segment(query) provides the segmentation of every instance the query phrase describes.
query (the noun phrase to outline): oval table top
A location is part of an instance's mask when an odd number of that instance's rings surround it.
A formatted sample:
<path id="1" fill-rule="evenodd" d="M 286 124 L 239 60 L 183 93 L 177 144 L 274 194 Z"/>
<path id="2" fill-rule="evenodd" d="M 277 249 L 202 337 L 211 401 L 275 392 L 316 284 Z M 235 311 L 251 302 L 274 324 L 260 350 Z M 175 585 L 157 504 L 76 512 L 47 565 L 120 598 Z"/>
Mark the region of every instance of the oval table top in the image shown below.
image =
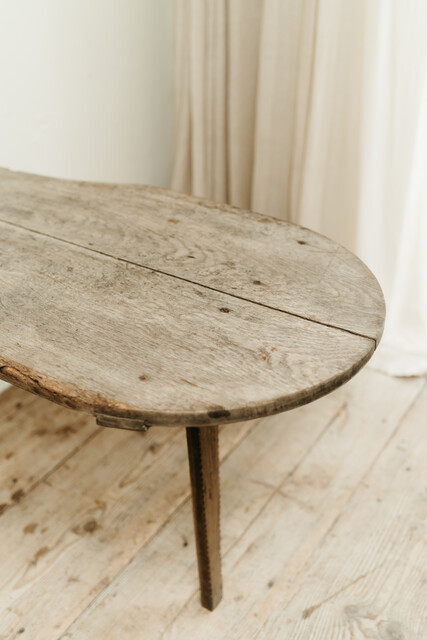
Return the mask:
<path id="1" fill-rule="evenodd" d="M 383 295 L 375 277 L 356 256 L 325 237 L 304 228 L 269 217 L 158 188 L 140 186 L 77 182 L 43 177 L 0 169 L 0 378 L 56 402 L 101 416 L 100 423 L 139 426 L 150 424 L 198 426 L 249 419 L 290 409 L 326 394 L 352 377 L 369 360 L 381 337 L 385 313 Z"/>

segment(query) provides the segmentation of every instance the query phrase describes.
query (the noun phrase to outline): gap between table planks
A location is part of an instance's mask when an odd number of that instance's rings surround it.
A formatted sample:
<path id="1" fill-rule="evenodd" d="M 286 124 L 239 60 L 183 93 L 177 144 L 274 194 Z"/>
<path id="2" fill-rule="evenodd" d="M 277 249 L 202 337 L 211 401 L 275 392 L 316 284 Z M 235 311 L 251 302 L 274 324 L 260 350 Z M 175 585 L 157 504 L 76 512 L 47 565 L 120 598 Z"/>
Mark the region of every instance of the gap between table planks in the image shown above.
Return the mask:
<path id="1" fill-rule="evenodd" d="M 327 238 L 300 226 L 263 215 L 165 189 L 136 185 L 105 184 L 64 180 L 0 169 L 0 221 L 24 229 L 108 256 L 192 283 L 273 308 L 370 337 L 378 342 L 382 332 L 384 309 L 384 301 L 377 282 L 367 267 L 354 255 Z M 339 297 L 339 304 L 330 304 Z"/>
<path id="2" fill-rule="evenodd" d="M 375 349 L 375 340 L 294 316 L 212 290 L 106 257 L 95 252 L 1 223 L 0 310 L 0 377 L 25 389 L 69 407 L 95 414 L 135 419 L 152 425 L 181 426 L 198 426 L 256 418 L 299 406 L 329 392 L 349 379 L 367 362 Z M 381 331 L 384 314 L 376 318 L 375 331 Z"/>

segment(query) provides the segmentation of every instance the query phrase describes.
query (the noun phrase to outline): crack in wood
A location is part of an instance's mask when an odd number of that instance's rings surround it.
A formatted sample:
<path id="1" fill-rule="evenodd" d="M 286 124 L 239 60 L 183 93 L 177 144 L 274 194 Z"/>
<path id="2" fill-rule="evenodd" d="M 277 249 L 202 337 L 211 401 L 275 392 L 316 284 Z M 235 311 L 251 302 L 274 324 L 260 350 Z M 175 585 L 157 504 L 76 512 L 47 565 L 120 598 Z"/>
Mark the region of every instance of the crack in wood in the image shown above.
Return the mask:
<path id="1" fill-rule="evenodd" d="M 18 224 L 7 221 L 0 218 L 0 223 L 4 224 L 60 242 L 72 246 L 74 246 L 82 250 L 101 255 L 109 259 L 132 265 L 153 272 L 198 286 L 225 295 L 281 313 L 305 320 L 316 324 L 371 340 L 377 345 L 377 340 L 371 336 L 366 335 L 358 332 L 316 319 L 310 316 L 282 309 L 269 304 L 253 300 L 247 297 L 233 293 L 181 276 L 169 272 L 161 269 L 150 266 L 124 258 L 115 256 L 107 252 L 68 240 Z"/>

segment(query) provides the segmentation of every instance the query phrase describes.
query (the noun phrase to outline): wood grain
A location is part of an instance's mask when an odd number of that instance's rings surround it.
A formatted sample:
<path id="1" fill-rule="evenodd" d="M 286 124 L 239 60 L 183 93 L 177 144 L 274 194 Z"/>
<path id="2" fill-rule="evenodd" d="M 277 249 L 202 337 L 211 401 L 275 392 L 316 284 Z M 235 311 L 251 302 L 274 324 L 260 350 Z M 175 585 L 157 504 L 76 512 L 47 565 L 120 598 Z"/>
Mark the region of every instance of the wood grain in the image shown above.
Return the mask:
<path id="1" fill-rule="evenodd" d="M 304 572 L 304 580 L 299 589 L 289 588 L 282 593 L 260 631 L 255 637 L 259 640 L 279 640 L 284 635 L 299 638 L 326 637 L 331 640 L 346 638 L 361 640 L 376 638 L 383 640 L 421 640 L 427 637 L 427 541 L 426 537 L 427 517 L 426 465 L 427 431 L 422 427 L 427 413 L 427 387 L 403 418 L 398 429 L 354 493 L 345 511 L 336 521 L 314 552 Z"/>
<path id="2" fill-rule="evenodd" d="M 216 612 L 205 616 L 200 608 L 195 578 L 196 570 L 192 546 L 191 505 L 188 501 L 178 509 L 157 535 L 141 548 L 130 563 L 93 601 L 63 635 L 64 640 L 84 640 L 88 637 L 121 640 L 125 629 L 130 638 L 142 629 L 149 640 L 180 640 L 195 638 L 240 640 L 257 636 L 272 617 L 272 625 L 267 627 L 271 638 L 313 640 L 320 623 L 319 638 L 351 639 L 351 632 L 338 634 L 345 615 L 339 604 L 333 611 L 325 604 L 302 621 L 302 612 L 346 584 L 358 575 L 358 563 L 374 564 L 376 549 L 387 555 L 389 548 L 413 543 L 411 558 L 422 566 L 427 557 L 422 541 L 421 508 L 427 513 L 423 490 L 426 483 L 426 467 L 419 465 L 412 480 L 404 469 L 390 492 L 386 488 L 397 466 L 382 465 L 376 476 L 371 474 L 388 443 L 395 441 L 401 449 L 402 457 L 409 454 L 408 442 L 396 441 L 399 426 L 424 384 L 423 380 L 394 379 L 366 369 L 349 384 L 315 403 L 290 412 L 262 420 L 243 440 L 221 467 L 222 484 L 224 597 Z M 382 570 L 396 590 L 396 597 L 387 605 L 388 590 L 375 607 L 379 624 L 392 617 L 396 601 L 402 595 L 404 605 L 397 615 L 406 617 L 405 625 L 420 634 L 402 636 L 406 640 L 424 640 L 420 630 L 425 622 L 425 586 L 412 561 L 401 585 L 401 572 L 406 568 L 392 555 Z M 426 455 L 425 428 L 421 407 L 416 420 L 420 444 L 418 459 Z M 416 518 L 400 518 L 402 501 L 410 491 L 413 495 L 407 505 L 418 503 Z M 380 474 L 381 499 L 387 495 L 390 507 L 383 511 L 376 499 L 376 481 Z M 299 607 L 286 617 L 286 605 L 300 593 Z M 354 609 L 352 632 L 358 640 L 358 612 Z M 372 500 L 364 503 L 365 483 L 370 485 Z M 321 561 L 321 547 L 328 539 L 328 552 Z M 351 598 L 345 604 L 357 603 L 357 592 Z M 363 490 L 358 499 L 353 499 L 359 487 Z M 371 637 L 383 640 L 378 630 Z M 234 431 L 225 427 L 221 435 Z M 361 580 L 354 588 L 364 586 Z M 25 622 L 32 620 L 28 612 Z M 44 610 L 37 604 L 37 613 Z M 52 640 L 48 633 L 43 640 Z"/>
<path id="3" fill-rule="evenodd" d="M 199 426 L 254 418 L 289 409 L 317 398 L 351 378 L 372 355 L 383 323 L 382 293 L 374 279 L 354 256 L 314 234 L 311 244 L 299 238 L 311 236 L 308 231 L 271 220 L 262 222 L 257 216 L 228 209 L 145 188 L 92 185 L 53 180 L 1 171 L 0 195 L 0 239 L 0 378 L 51 400 L 104 417 L 99 419 L 137 428 L 153 424 Z M 248 294 L 239 273 L 253 273 L 244 249 L 228 243 L 222 250 L 239 270 L 227 270 L 223 258 L 207 248 L 218 244 L 210 236 L 214 218 L 219 226 L 216 233 L 253 245 L 257 261 L 276 272 L 276 301 L 303 295 L 314 302 L 311 311 L 279 308 L 255 277 L 250 283 L 257 295 Z M 168 221 L 169 228 L 184 229 L 169 238 L 163 225 L 154 233 L 149 226 L 163 219 L 168 206 L 177 216 L 183 205 L 198 213 L 189 227 Z M 316 298 L 319 291 L 328 298 L 328 309 L 360 322 L 359 330 L 329 325 L 330 317 L 318 316 Z M 200 249 L 201 262 L 190 259 L 193 284 L 181 270 L 181 243 L 196 243 L 204 236 L 207 244 Z M 156 264 L 151 268 L 127 260 L 133 251 L 151 255 Z M 329 264 L 341 255 L 335 275 L 336 296 L 321 283 L 330 281 Z M 161 270 L 166 255 L 177 269 L 168 275 Z M 348 293 L 357 289 L 360 300 L 349 303 Z M 283 246 L 276 257 L 276 230 Z M 91 241 L 79 236 L 89 225 Z M 367 316 L 371 317 L 371 332 L 363 329 Z M 233 290 L 242 283 L 241 297 Z M 270 230 L 265 236 L 260 231 L 262 225 Z M 211 278 L 225 278 L 229 286 Z M 117 191 L 122 207 L 113 199 Z M 259 247 L 256 235 L 265 238 Z M 174 252 L 166 243 L 176 243 Z M 114 243 L 116 251 L 103 243 Z M 240 232 L 236 224 L 240 214 Z"/>
<path id="4" fill-rule="evenodd" d="M 100 428 L 92 439 L 57 466 L 45 481 L 41 477 L 22 499 L 3 512 L 0 518 L 0 596 L 0 639 L 15 638 L 20 628 L 25 628 L 27 636 L 33 640 L 48 640 L 59 637 L 61 633 L 108 583 L 127 565 L 136 552 L 162 528 L 166 519 L 184 502 L 190 500 L 185 435 L 181 429 L 162 429 L 154 427 L 145 433 Z M 256 423 L 239 423 L 221 434 L 220 458 L 225 460 L 249 430 L 255 427 Z M 53 418 L 57 411 L 68 418 L 69 411 L 34 397 L 33 416 L 40 406 L 50 409 Z M 16 431 L 20 422 L 19 411 L 15 410 L 14 425 Z M 22 469 L 30 469 L 32 461 L 27 455 Z M 23 391 L 12 389 L 13 398 L 22 398 Z M 90 425 L 94 424 L 89 416 L 79 415 Z M 194 563 L 195 555 L 192 546 L 187 546 Z M 145 580 L 143 571 L 140 577 L 140 592 Z M 182 552 L 182 541 L 175 551 L 178 555 Z M 0 480 L 4 462 L 0 457 Z M 192 581 L 195 588 L 197 583 L 193 573 Z M 163 599 L 157 594 L 158 605 Z M 0 430 L 3 428 L 0 411 Z M 191 529 L 191 512 L 188 521 Z"/>
<path id="5" fill-rule="evenodd" d="M 0 309 L 0 376 L 6 380 L 56 402 L 94 413 L 141 420 L 149 424 L 178 425 L 202 425 L 253 418 L 294 407 L 328 392 L 351 377 L 371 357 L 375 344 L 373 340 L 298 318 L 191 284 L 153 272 L 0 223 L 1 234 Z"/>
<path id="6" fill-rule="evenodd" d="M 0 461 L 0 514 L 4 514 L 9 509 L 25 498 L 26 494 L 45 478 L 68 457 L 73 454 L 99 431 L 93 419 L 35 397 L 21 390 L 8 388 L 1 396 Z"/>
<path id="7" fill-rule="evenodd" d="M 190 427 L 186 429 L 190 474 L 192 490 L 193 518 L 195 531 L 202 605 L 209 610 L 213 611 L 219 603 L 222 597 L 221 557 L 220 550 L 220 495 L 219 472 L 218 435 L 218 426 L 212 426 L 208 428 Z"/>
<path id="8" fill-rule="evenodd" d="M 137 553 L 129 565 L 82 614 L 64 635 L 64 639 L 80 640 L 84 635 L 119 640 L 122 631 L 130 620 L 129 634 L 143 621 L 145 635 L 152 640 L 160 638 L 171 623 L 180 613 L 186 602 L 195 600 L 195 578 L 196 570 L 192 548 L 191 505 L 188 501 L 173 515 L 164 528 Z M 222 547 L 225 557 L 250 525 L 262 512 L 274 489 L 274 484 L 291 473 L 315 444 L 334 416 L 336 417 L 344 402 L 333 394 L 317 401 L 314 417 L 312 404 L 291 412 L 264 419 L 251 430 L 221 467 L 222 489 Z M 217 638 L 221 637 L 222 602 L 217 616 L 207 616 L 206 624 L 217 630 Z M 229 590 L 225 581 L 225 601 L 231 596 L 233 587 Z M 221 434 L 221 446 L 224 437 L 231 429 L 224 427 Z M 264 437 L 267 429 L 269 437 Z M 266 559 L 270 555 L 266 549 Z"/>
<path id="9" fill-rule="evenodd" d="M 334 575 L 348 560 L 351 545 L 346 545 L 346 538 L 334 535 L 334 526 L 338 520 L 347 519 L 353 495 L 366 480 L 369 472 L 400 426 L 408 408 L 396 392 L 402 385 L 400 381 L 364 372 L 364 383 L 358 378 L 348 385 L 347 405 L 292 473 L 284 478 L 272 493 L 266 506 L 228 553 L 223 553 L 224 582 L 231 587 L 225 593 L 215 621 L 199 615 L 197 593 L 170 622 L 165 631 L 152 639 L 174 640 L 191 636 L 214 640 L 219 636 L 234 640 L 260 635 L 262 639 L 300 638 L 304 640 L 315 638 L 320 619 L 323 626 L 318 638 L 353 639 L 361 640 L 370 636 L 357 635 L 358 621 L 344 633 L 337 634 L 337 622 L 343 615 L 342 607 L 336 611 L 336 617 L 323 619 L 321 609 L 317 621 L 304 627 L 301 617 L 305 609 L 321 601 L 320 588 L 309 601 L 310 589 L 305 588 L 306 578 L 311 574 L 321 588 L 323 579 L 332 594 Z M 385 522 L 377 521 L 365 538 L 363 523 L 359 529 L 356 511 L 352 520 L 354 538 L 364 538 L 365 543 L 359 546 L 357 558 L 364 558 L 370 536 L 376 536 L 377 548 L 390 543 L 383 535 Z M 331 531 L 329 568 L 324 574 L 309 571 L 316 552 Z M 403 387 L 413 402 L 425 382 L 419 380 Z M 298 612 L 287 608 L 288 603 L 303 590 L 306 595 Z M 398 588 L 401 573 L 395 568 L 391 583 Z M 276 612 L 277 616 L 265 634 L 260 631 Z M 411 606 L 414 621 L 420 614 L 415 601 Z M 415 590 L 422 600 L 423 586 L 419 582 Z M 393 507 L 399 509 L 401 504 L 390 497 Z M 418 476 L 426 478 L 425 465 Z M 423 437 L 421 448 L 425 455 L 426 445 Z M 410 521 L 406 529 L 409 536 L 412 528 Z M 376 381 L 375 391 L 367 386 Z M 427 515 L 427 506 L 424 499 L 424 514 Z M 372 638 L 383 638 L 378 632 Z M 423 424 L 418 421 L 418 431 Z M 403 640 L 413 637 L 404 635 Z"/>
<path id="10" fill-rule="evenodd" d="M 357 257 L 327 238 L 301 227 L 251 212 L 162 189 L 135 185 L 122 185 L 76 182 L 43 177 L 0 169 L 0 220 L 5 221 L 137 264 L 167 273 L 224 292 L 301 316 L 320 323 L 343 328 L 379 341 L 382 332 L 384 316 L 384 301 L 376 279 L 368 269 Z"/>
<path id="11" fill-rule="evenodd" d="M 352 254 L 307 230 L 251 214 L 158 190 L 67 182 L 0 171 L 0 378 L 55 402 L 96 415 L 98 425 L 142 431 L 153 425 L 186 425 L 202 602 L 212 611 L 222 596 L 219 533 L 218 423 L 260 417 L 290 409 L 319 398 L 350 379 L 369 359 L 380 339 L 384 318 L 383 295 L 374 277 Z M 31 560 L 34 566 L 51 548 L 44 545 Z M 89 533 L 98 526 L 93 519 L 87 523 Z"/>

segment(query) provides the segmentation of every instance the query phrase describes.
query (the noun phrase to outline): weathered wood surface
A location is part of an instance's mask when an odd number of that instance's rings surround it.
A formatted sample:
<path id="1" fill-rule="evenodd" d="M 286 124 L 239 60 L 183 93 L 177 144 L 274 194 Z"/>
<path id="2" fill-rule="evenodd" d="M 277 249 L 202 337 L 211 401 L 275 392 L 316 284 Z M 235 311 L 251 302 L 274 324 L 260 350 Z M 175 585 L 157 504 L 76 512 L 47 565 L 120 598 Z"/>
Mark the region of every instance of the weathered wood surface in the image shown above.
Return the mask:
<path id="1" fill-rule="evenodd" d="M 424 384 L 424 390 L 403 417 L 399 427 L 358 486 L 345 509 L 313 552 L 304 570 L 304 580 L 300 581 L 299 588 L 282 580 L 283 591 L 269 607 L 267 619 L 256 636 L 257 640 L 278 640 L 284 637 L 365 640 L 376 638 L 383 640 L 424 640 L 427 636 L 427 430 L 424 425 L 427 412 L 427 389 Z"/>
<path id="2" fill-rule="evenodd" d="M 163 190 L 143 187 L 75 183 L 0 170 L 0 378 L 57 402 L 103 416 L 130 419 L 136 424 L 203 425 L 253 418 L 289 409 L 316 398 L 348 380 L 370 357 L 381 335 L 384 316 L 383 296 L 374 277 L 356 257 L 330 241 L 301 227 Z"/>
<path id="3" fill-rule="evenodd" d="M 0 502 L 0 515 L 19 502 L 59 464 L 69 456 L 73 454 L 99 431 L 96 427 L 94 420 L 68 409 L 54 405 L 47 401 L 35 398 L 29 394 L 8 389 L 1 396 L 0 459 L 1 463 Z"/>
<path id="4" fill-rule="evenodd" d="M 284 613 L 291 598 L 302 590 L 315 552 L 332 532 L 331 546 L 336 546 L 333 564 L 324 575 L 328 586 L 333 588 L 334 570 L 348 560 L 349 547 L 347 539 L 334 538 L 333 528 L 338 519 L 347 517 L 349 501 L 401 425 L 408 408 L 402 396 L 398 398 L 397 389 L 404 389 L 414 401 L 425 382 L 420 380 L 403 388 L 399 380 L 380 379 L 380 374 L 364 373 L 364 380 L 358 378 L 340 392 L 347 401 L 343 408 L 307 454 L 271 491 L 270 498 L 262 511 L 227 554 L 223 550 L 223 569 L 226 588 L 215 624 L 197 614 L 198 603 L 196 594 L 173 619 L 160 637 L 165 640 L 175 640 L 189 635 L 214 640 L 219 636 L 233 640 L 256 637 L 275 610 L 280 617 L 278 623 L 269 627 L 270 634 L 262 635 L 263 640 L 290 638 L 312 639 L 316 637 L 317 625 L 307 625 L 306 632 L 299 625 L 305 609 L 322 600 L 313 599 L 304 602 L 297 619 L 295 609 L 288 618 Z M 336 634 L 337 618 L 325 624 L 319 638 L 352 639 L 351 627 L 344 633 Z M 389 543 L 383 536 L 385 521 L 376 519 L 375 533 L 378 546 Z M 352 532 L 356 538 L 364 538 L 365 545 L 360 544 L 358 558 L 365 553 L 368 541 L 363 526 Z M 400 572 L 397 565 L 392 582 L 398 588 Z M 426 467 L 419 468 L 420 478 L 426 478 Z M 410 535 L 411 521 L 403 529 Z M 248 474 L 254 463 L 249 459 L 247 470 Z M 427 443 L 423 437 L 422 450 L 426 451 Z M 401 509 L 401 502 L 392 502 L 397 509 Z M 315 404 L 310 419 L 315 420 Z M 422 586 L 418 585 L 418 598 L 422 593 Z M 293 624 L 300 634 L 292 634 Z M 354 639 L 361 640 L 364 636 L 353 635 Z M 375 564 L 375 552 L 369 559 Z M 413 605 L 414 624 L 417 609 Z M 324 578 L 317 575 L 320 585 Z M 423 513 L 427 518 L 427 503 Z M 356 565 L 354 577 L 359 577 Z M 355 513 L 353 524 L 358 521 Z M 418 422 L 418 430 L 424 426 Z"/>
<path id="5" fill-rule="evenodd" d="M 207 428 L 190 427 L 186 430 L 192 494 L 194 528 L 195 532 L 202 606 L 212 611 L 216 608 L 222 597 L 221 557 L 220 550 L 220 494 L 219 471 L 218 436 L 218 427 L 214 425 Z"/>
<path id="6" fill-rule="evenodd" d="M 338 327 L 379 340 L 382 332 L 384 304 L 376 279 L 358 258 L 327 238 L 301 227 L 251 212 L 162 189 L 150 187 L 66 181 L 20 173 L 0 169 L 0 219 L 69 242 L 156 270 L 322 323 Z"/>
<path id="7" fill-rule="evenodd" d="M 196 637 L 212 639 L 272 638 L 382 640 L 423 640 L 427 636 L 425 576 L 426 465 L 425 396 L 417 396 L 426 381 L 392 379 L 367 369 L 347 385 L 315 403 L 282 415 L 221 430 L 224 597 L 215 613 L 205 614 L 199 605 L 184 430 L 150 429 L 146 435 L 104 428 L 69 458 L 59 460 L 47 479 L 39 483 L 0 516 L 0 637 L 5 640 L 28 637 L 32 640 L 70 640 L 140 638 L 181 640 Z M 5 452 L 12 430 L 25 427 L 17 410 L 3 440 Z M 16 470 L 19 479 L 33 463 L 30 456 Z M 36 421 L 41 400 L 35 398 L 32 417 Z M 14 388 L 14 401 L 22 401 L 26 394 Z M 0 477 L 6 461 L 0 454 Z M 0 403 L 0 426 L 5 411 Z"/>
<path id="8" fill-rule="evenodd" d="M 36 468 L 32 487 L 22 499 L 14 503 L 0 515 L 0 588 L 0 639 L 15 638 L 19 629 L 24 628 L 30 640 L 45 640 L 58 637 L 103 588 L 123 569 L 139 549 L 159 531 L 167 520 L 191 495 L 184 430 L 153 428 L 146 433 L 97 428 L 92 418 L 82 414 L 88 428 L 95 427 L 95 436 L 72 454 L 45 467 L 38 477 Z M 255 427 L 256 423 L 239 423 L 221 433 L 220 458 L 224 461 L 246 434 Z M 32 458 L 27 456 L 14 469 L 19 480 L 32 464 Z M 8 433 L 19 429 L 21 420 L 20 411 L 16 410 L 7 425 Z M 38 412 L 41 403 L 55 415 L 54 405 L 36 397 L 32 416 Z M 10 393 L 15 402 L 22 402 L 27 393 L 13 388 Z M 3 396 L 0 396 L 0 431 L 5 427 L 2 418 Z M 194 548 L 186 542 L 194 564 L 195 559 Z M 70 411 L 59 407 L 59 413 L 68 418 Z M 0 454 L 0 480 L 5 461 Z M 144 591 L 145 576 L 141 575 L 140 588 Z M 179 556 L 183 544 L 182 539 L 175 551 Z M 193 586 L 198 584 L 192 575 Z M 191 512 L 188 521 L 191 529 Z M 162 600 L 157 593 L 158 604 Z M 315 428 L 310 437 L 315 437 Z"/>

